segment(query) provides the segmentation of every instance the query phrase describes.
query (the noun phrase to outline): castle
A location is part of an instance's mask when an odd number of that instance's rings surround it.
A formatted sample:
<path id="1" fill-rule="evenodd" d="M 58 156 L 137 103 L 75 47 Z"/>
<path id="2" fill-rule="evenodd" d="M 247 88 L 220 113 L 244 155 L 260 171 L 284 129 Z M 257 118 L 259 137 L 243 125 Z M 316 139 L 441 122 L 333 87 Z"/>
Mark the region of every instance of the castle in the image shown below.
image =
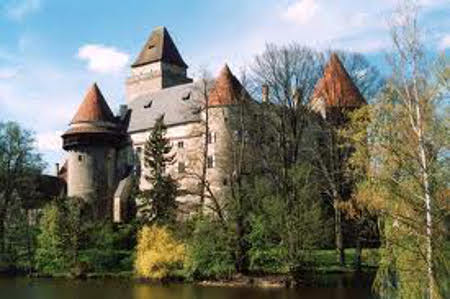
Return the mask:
<path id="1" fill-rule="evenodd" d="M 131 66 L 131 75 L 126 81 L 126 104 L 121 106 L 119 115 L 114 115 L 96 83 L 90 88 L 72 120 L 69 128 L 62 136 L 64 149 L 67 153 L 67 160 L 57 174 L 67 182 L 67 196 L 79 197 L 94 204 L 98 217 L 106 217 L 120 223 L 126 220 L 130 194 L 132 187 L 133 175 L 137 175 L 140 189 L 147 189 L 151 187 L 144 178 L 147 170 L 143 164 L 143 147 L 157 118 L 164 114 L 164 121 L 168 128 L 166 137 L 171 141 L 173 153 L 176 157 L 175 163 L 165 170 L 179 182 L 180 195 L 177 199 L 180 209 L 184 213 L 189 213 L 199 200 L 194 191 L 198 186 L 198 179 L 204 162 L 207 169 L 207 179 L 210 188 L 219 194 L 227 188 L 227 178 L 224 173 L 226 161 L 219 158 L 225 153 L 232 134 L 225 128 L 230 111 L 240 94 L 246 93 L 243 87 L 226 64 L 214 80 L 201 80 L 195 82 L 187 76 L 187 66 L 165 27 L 158 27 L 152 33 L 135 61 Z M 328 107 L 343 105 L 358 106 L 364 101 L 337 57 L 333 55 L 317 88 L 312 108 L 325 118 Z M 337 94 L 345 93 L 346 103 L 338 103 L 319 91 L 331 88 Z M 202 161 L 202 147 L 208 142 L 207 159 Z M 267 98 L 268 86 L 263 86 L 263 98 Z M 208 137 L 204 133 L 205 122 L 208 126 Z M 205 108 L 209 112 L 206 118 Z"/>

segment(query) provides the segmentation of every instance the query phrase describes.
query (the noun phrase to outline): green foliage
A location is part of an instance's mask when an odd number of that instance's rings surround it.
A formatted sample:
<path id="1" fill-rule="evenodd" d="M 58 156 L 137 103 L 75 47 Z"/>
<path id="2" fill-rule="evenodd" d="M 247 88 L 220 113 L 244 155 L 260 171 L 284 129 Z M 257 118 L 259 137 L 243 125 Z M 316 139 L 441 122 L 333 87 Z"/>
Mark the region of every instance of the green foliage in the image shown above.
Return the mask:
<path id="1" fill-rule="evenodd" d="M 37 233 L 36 228 L 29 224 L 26 210 L 22 208 L 22 200 L 16 199 L 8 208 L 5 224 L 5 243 L 4 262 L 12 266 L 17 269 L 26 270 L 31 270 L 34 264 L 33 258 L 36 245 L 36 237 Z"/>
<path id="2" fill-rule="evenodd" d="M 234 251 L 232 238 L 233 234 L 223 224 L 211 219 L 206 218 L 197 220 L 195 224 L 195 229 L 191 238 L 188 243 L 187 252 L 187 259 L 185 265 L 187 276 L 193 279 L 208 278 L 229 278 L 235 271 L 234 257 L 233 255 Z"/>
<path id="3" fill-rule="evenodd" d="M 14 122 L 0 123 L 0 258 L 5 257 L 15 259 L 18 257 L 8 256 L 6 249 L 16 251 L 13 255 L 19 254 L 20 248 L 14 249 L 5 240 L 5 230 L 7 226 L 6 220 L 10 219 L 17 220 L 25 218 L 25 215 L 19 215 L 17 209 L 24 208 L 25 204 L 34 199 L 31 191 L 34 187 L 32 183 L 34 177 L 40 173 L 43 168 L 43 164 L 40 155 L 35 152 L 34 143 L 34 137 L 32 132 L 24 129 L 18 124 Z M 16 219 L 12 219 L 16 216 L 20 217 Z"/>
<path id="4" fill-rule="evenodd" d="M 248 235 L 248 240 L 250 244 L 249 254 L 250 264 L 250 270 L 260 272 L 269 272 L 273 273 L 278 272 L 285 267 L 286 255 L 286 249 L 279 235 L 274 231 L 272 226 L 268 225 L 268 219 L 262 215 L 261 215 L 251 217 L 251 229 Z"/>
<path id="5" fill-rule="evenodd" d="M 252 200 L 254 208 L 250 220 L 250 230 L 247 237 L 250 245 L 249 253 L 251 270 L 260 271 L 279 272 L 287 268 L 292 270 L 313 262 L 312 251 L 321 247 L 330 237 L 329 223 L 325 220 L 322 204 L 318 197 L 318 193 L 313 182 L 313 176 L 309 164 L 300 164 L 290 170 L 289 175 L 291 179 L 291 196 L 280 194 L 274 194 L 269 182 L 264 179 L 259 179 L 255 184 Z"/>
<path id="6" fill-rule="evenodd" d="M 65 269 L 67 264 L 67 258 L 64 251 L 63 233 L 61 226 L 62 217 L 57 205 L 53 203 L 48 205 L 44 208 L 43 214 L 40 223 L 40 233 L 37 238 L 38 245 L 37 247 L 35 260 L 36 262 L 36 267 L 39 271 L 49 274 L 59 272 Z"/>
<path id="7" fill-rule="evenodd" d="M 85 227 L 86 233 L 86 240 L 80 255 L 80 260 L 89 265 L 89 270 L 96 272 L 125 271 L 132 271 L 133 267 L 133 253 L 136 242 L 136 228 L 134 224 L 127 224 L 114 228 L 111 223 L 91 223 Z"/>
<path id="8" fill-rule="evenodd" d="M 162 114 L 156 121 L 153 129 L 145 145 L 144 152 L 144 164 L 149 171 L 149 175 L 145 174 L 145 178 L 152 186 L 150 190 L 146 190 L 141 193 L 143 204 L 140 208 L 140 212 L 143 218 L 147 223 L 154 222 L 161 224 L 169 224 L 175 221 L 177 185 L 176 181 L 169 175 L 165 175 L 165 170 L 168 165 L 173 162 L 174 157 L 170 155 L 171 148 L 169 140 L 165 136 L 167 129 L 164 123 L 164 117 Z"/>
<path id="9" fill-rule="evenodd" d="M 62 198 L 49 203 L 45 208 L 40 223 L 40 232 L 38 236 L 38 244 L 36 252 L 36 268 L 40 271 L 49 274 L 51 274 L 67 270 L 76 265 L 79 261 L 79 254 L 82 243 L 83 235 L 83 229 L 81 220 L 82 206 L 82 200 L 74 198 Z"/>

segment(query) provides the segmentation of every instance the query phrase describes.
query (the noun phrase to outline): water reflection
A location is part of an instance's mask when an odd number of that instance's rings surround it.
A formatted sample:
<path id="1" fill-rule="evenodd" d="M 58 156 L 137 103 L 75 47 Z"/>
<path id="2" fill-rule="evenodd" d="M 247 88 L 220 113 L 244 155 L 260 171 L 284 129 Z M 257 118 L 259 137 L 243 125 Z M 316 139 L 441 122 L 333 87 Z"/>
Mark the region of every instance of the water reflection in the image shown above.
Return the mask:
<path id="1" fill-rule="evenodd" d="M 337 299 L 370 298 L 370 287 L 373 277 L 365 275 L 355 277 L 354 275 L 327 275 L 322 277 L 320 281 L 321 287 L 313 286 L 294 289 L 272 289 L 203 287 L 191 285 L 152 285 L 122 280 L 114 280 L 110 279 L 104 280 L 72 281 L 63 280 L 11 278 L 0 278 L 0 298 L 25 299 L 99 299 L 103 298 L 114 299 L 212 299 L 266 299 L 279 298 L 283 299 L 306 298 Z"/>

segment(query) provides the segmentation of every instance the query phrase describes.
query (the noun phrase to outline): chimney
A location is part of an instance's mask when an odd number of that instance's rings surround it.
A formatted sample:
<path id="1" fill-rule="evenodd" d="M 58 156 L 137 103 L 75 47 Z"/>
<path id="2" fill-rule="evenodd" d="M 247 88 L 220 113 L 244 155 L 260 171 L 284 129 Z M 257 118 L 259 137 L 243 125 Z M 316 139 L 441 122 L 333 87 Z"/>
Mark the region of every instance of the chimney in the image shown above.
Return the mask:
<path id="1" fill-rule="evenodd" d="M 55 168 L 56 174 L 54 175 L 58 176 L 59 174 L 59 169 L 60 171 L 59 165 L 60 167 L 59 163 L 55 163 Z"/>
<path id="2" fill-rule="evenodd" d="M 263 84 L 262 87 L 262 103 L 268 103 L 269 101 L 269 86 L 267 84 Z"/>
<path id="3" fill-rule="evenodd" d="M 119 116 L 121 117 L 125 116 L 126 112 L 127 114 L 128 109 L 127 105 L 123 105 L 123 104 L 119 106 Z"/>
<path id="4" fill-rule="evenodd" d="M 293 103 L 294 107 L 298 107 L 301 103 L 302 99 L 302 90 L 298 87 L 294 89 L 293 94 Z"/>

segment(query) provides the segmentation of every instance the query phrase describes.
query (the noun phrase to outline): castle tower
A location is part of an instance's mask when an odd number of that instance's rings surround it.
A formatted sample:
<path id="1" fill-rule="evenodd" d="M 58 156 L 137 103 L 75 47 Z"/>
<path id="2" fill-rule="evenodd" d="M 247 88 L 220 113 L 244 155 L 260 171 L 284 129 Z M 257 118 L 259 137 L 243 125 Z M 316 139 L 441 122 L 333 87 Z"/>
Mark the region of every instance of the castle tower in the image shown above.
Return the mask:
<path id="1" fill-rule="evenodd" d="M 116 174 L 117 152 L 125 138 L 125 133 L 122 127 L 119 119 L 114 116 L 99 89 L 97 85 L 93 84 L 86 94 L 85 98 L 71 122 L 70 127 L 62 136 L 63 140 L 63 148 L 68 152 L 67 165 L 67 178 L 68 196 L 79 197 L 92 204 L 97 217 L 104 218 L 109 218 L 112 214 L 112 198 L 117 182 Z"/>
<path id="2" fill-rule="evenodd" d="M 187 69 L 188 67 L 182 58 L 170 35 L 165 27 L 156 27 L 153 31 L 137 58 L 135 62 L 131 65 L 131 74 L 126 83 L 126 95 L 128 103 L 140 95 L 151 92 L 178 85 L 192 82 L 192 79 L 187 77 Z"/>
<path id="3" fill-rule="evenodd" d="M 336 53 L 332 53 L 329 61 L 325 67 L 323 76 L 318 82 L 315 87 L 311 103 L 312 110 L 320 114 L 323 118 L 335 123 L 339 123 L 343 120 L 341 118 L 343 110 L 354 110 L 366 104 L 366 102 L 343 65 Z"/>

